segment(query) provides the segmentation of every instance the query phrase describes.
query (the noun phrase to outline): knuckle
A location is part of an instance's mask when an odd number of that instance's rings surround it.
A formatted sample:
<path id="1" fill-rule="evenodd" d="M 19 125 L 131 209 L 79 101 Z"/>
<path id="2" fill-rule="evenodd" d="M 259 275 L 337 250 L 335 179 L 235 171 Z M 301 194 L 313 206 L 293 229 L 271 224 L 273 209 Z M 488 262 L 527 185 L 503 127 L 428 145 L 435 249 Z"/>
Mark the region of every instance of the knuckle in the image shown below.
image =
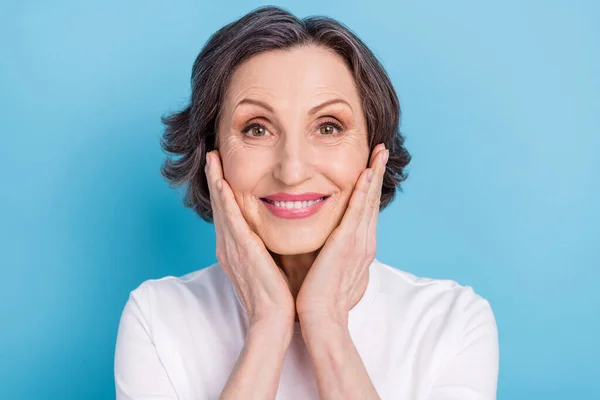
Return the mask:
<path id="1" fill-rule="evenodd" d="M 238 244 L 240 254 L 246 254 L 247 250 L 248 249 L 252 247 L 252 242 L 250 238 L 245 235 L 243 237 L 239 238 L 236 240 Z"/>
<path id="2" fill-rule="evenodd" d="M 365 193 L 365 194 L 368 193 L 369 189 L 369 185 L 367 184 L 363 184 L 365 185 L 359 185 L 358 188 L 359 191 Z"/>
<path id="3" fill-rule="evenodd" d="M 379 207 L 380 201 L 379 197 L 375 197 L 371 196 L 370 198 L 369 196 L 368 203 L 369 207 L 373 209 L 377 209 Z"/>

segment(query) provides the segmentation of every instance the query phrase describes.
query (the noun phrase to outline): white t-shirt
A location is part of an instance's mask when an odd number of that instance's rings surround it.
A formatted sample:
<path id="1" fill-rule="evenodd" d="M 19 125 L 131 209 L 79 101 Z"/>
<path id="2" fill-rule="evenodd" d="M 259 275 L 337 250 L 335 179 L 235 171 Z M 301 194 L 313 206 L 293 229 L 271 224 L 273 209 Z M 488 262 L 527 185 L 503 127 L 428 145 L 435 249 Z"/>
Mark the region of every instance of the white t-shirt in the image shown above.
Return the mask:
<path id="1" fill-rule="evenodd" d="M 496 400 L 499 355 L 497 326 L 490 304 L 469 286 L 462 286 L 451 280 L 421 278 L 382 263 L 375 258 L 370 267 L 368 286 L 362 298 L 349 313 L 349 332 L 369 375 L 381 399 L 433 400 Z M 234 287 L 220 265 L 216 264 L 180 277 L 168 277 L 146 281 L 131 292 L 122 314 L 117 337 L 114 369 L 117 400 L 166 399 L 217 399 L 225 385 L 243 347 L 248 324 L 246 312 Z M 299 322 L 295 322 L 294 335 L 284 359 L 276 400 L 319 399 L 310 357 L 302 337 Z"/>

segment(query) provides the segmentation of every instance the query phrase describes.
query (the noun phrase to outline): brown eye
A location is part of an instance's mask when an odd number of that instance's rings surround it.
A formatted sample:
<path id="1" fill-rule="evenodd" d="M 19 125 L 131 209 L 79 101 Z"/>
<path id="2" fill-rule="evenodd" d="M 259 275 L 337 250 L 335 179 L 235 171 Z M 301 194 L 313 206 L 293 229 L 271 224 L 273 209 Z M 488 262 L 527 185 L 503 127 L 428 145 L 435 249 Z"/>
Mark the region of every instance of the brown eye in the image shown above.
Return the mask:
<path id="1" fill-rule="evenodd" d="M 334 136 L 341 133 L 343 129 L 340 125 L 332 121 L 331 121 L 323 123 L 319 127 L 319 131 L 321 135 L 326 136 Z"/>
<path id="2" fill-rule="evenodd" d="M 250 131 L 250 136 L 255 137 L 260 137 L 265 136 L 266 129 L 263 125 L 256 123 L 254 123 L 249 125 L 242 130 L 242 132 L 246 134 Z"/>
<path id="3" fill-rule="evenodd" d="M 254 127 L 250 129 L 252 136 L 263 136 L 265 131 L 264 128 L 260 127 Z"/>
<path id="4" fill-rule="evenodd" d="M 328 135 L 332 134 L 334 129 L 333 126 L 329 125 L 322 125 L 320 128 L 320 133 L 324 135 Z"/>

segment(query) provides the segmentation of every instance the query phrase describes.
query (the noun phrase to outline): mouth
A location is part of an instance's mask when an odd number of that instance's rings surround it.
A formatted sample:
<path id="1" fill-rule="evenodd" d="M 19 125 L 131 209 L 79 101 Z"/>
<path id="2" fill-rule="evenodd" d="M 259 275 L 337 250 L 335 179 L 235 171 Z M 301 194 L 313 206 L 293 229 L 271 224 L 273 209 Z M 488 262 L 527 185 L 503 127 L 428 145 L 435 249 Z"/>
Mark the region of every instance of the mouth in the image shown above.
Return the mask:
<path id="1" fill-rule="evenodd" d="M 317 213 L 324 205 L 331 196 L 325 196 L 308 200 L 284 201 L 275 200 L 267 198 L 260 198 L 265 207 L 274 217 L 286 219 L 296 219 L 309 217 Z"/>
<path id="2" fill-rule="evenodd" d="M 264 202 L 272 205 L 278 208 L 285 209 L 306 209 L 325 200 L 331 196 L 324 196 L 319 198 L 309 200 L 297 201 L 281 201 L 273 200 L 266 198 L 260 198 L 260 200 Z"/>

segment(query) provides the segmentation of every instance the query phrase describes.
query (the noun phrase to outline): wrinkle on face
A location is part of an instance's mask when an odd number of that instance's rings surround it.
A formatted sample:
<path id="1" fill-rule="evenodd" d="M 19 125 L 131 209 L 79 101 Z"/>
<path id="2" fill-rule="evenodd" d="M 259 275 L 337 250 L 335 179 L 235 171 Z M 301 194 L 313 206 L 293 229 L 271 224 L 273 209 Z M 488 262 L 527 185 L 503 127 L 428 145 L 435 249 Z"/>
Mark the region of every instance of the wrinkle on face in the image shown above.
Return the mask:
<path id="1" fill-rule="evenodd" d="M 340 222 L 360 173 L 366 168 L 369 155 L 366 122 L 361 102 L 352 73 L 343 59 L 331 50 L 319 46 L 309 45 L 286 50 L 265 51 L 247 60 L 234 70 L 224 103 L 217 136 L 225 177 L 232 188 L 243 215 L 253 231 L 259 235 L 269 250 L 281 255 L 301 255 L 317 251 Z M 311 217 L 299 219 L 283 219 L 274 217 L 264 206 L 260 198 L 278 192 L 298 193 L 321 192 L 331 196 L 319 211 Z M 331 120 L 342 126 L 342 132 L 331 136 L 320 134 L 319 125 Z M 241 131 L 251 123 L 258 123 L 265 126 L 265 136 L 253 137 Z M 343 99 L 350 106 L 340 103 L 332 104 L 309 116 L 309 109 L 331 99 Z M 245 99 L 252 99 L 268 104 L 272 111 L 255 104 L 239 103 Z"/>

